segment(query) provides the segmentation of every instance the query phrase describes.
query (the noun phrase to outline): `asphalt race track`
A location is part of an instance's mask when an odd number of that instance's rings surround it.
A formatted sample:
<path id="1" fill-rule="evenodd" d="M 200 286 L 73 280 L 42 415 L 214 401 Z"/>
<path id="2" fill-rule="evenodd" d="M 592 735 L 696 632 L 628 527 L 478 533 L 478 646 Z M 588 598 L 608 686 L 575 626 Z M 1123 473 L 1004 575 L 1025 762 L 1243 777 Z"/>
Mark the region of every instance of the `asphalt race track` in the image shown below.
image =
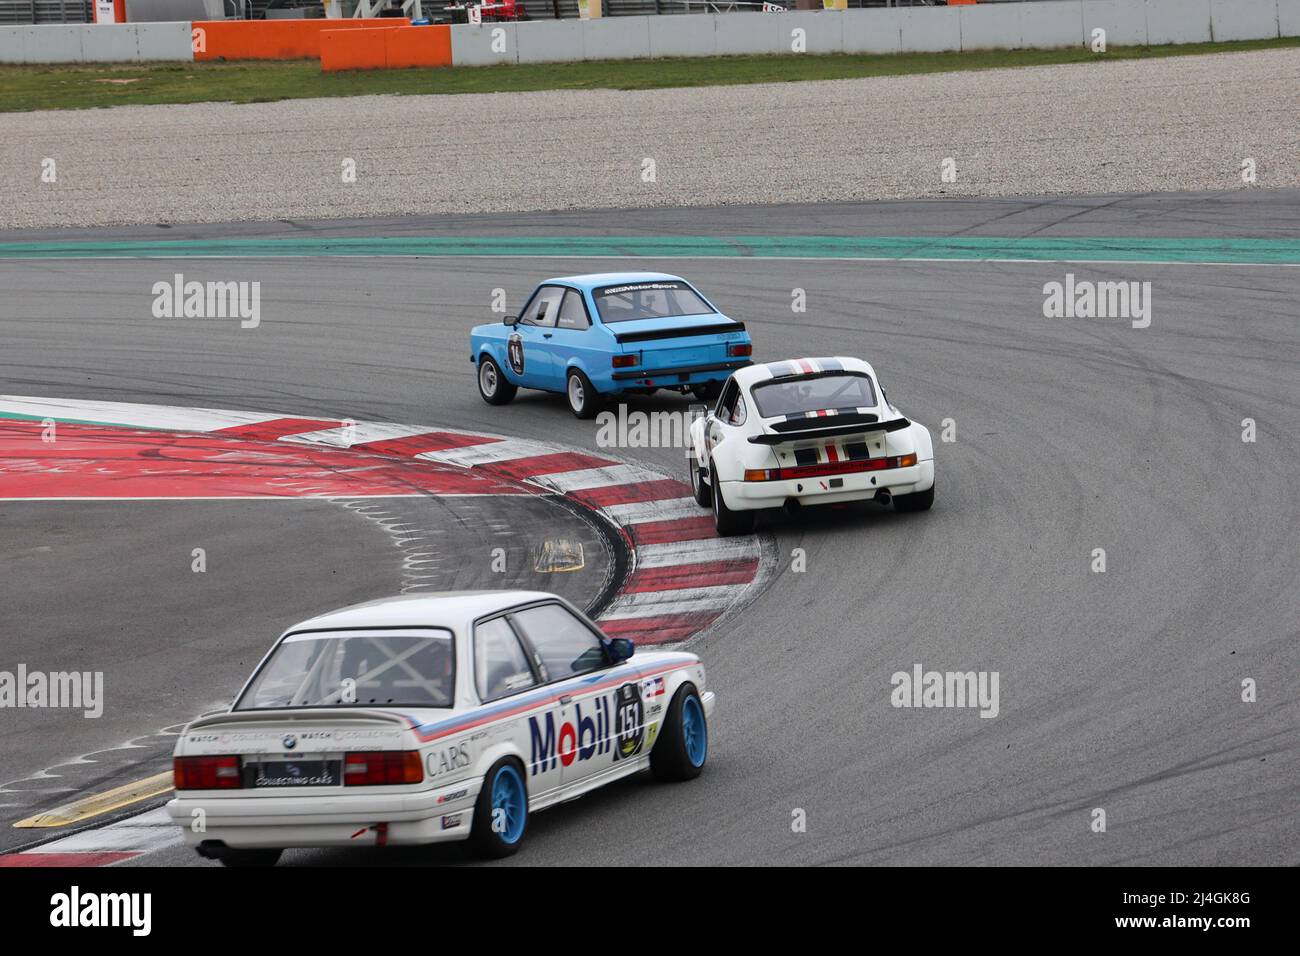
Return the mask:
<path id="1" fill-rule="evenodd" d="M 0 393 L 202 406 L 446 425 L 596 448 L 594 423 L 575 421 L 559 398 L 525 392 L 508 408 L 489 408 L 477 396 L 467 350 L 468 326 L 489 320 L 492 289 L 505 287 L 512 309 L 541 277 L 637 267 L 684 274 L 752 330 L 757 360 L 854 353 L 874 362 L 893 402 L 936 434 L 937 500 L 932 512 L 905 516 L 873 507 L 768 519 L 779 572 L 758 600 L 697 643 L 719 696 L 707 772 L 697 782 L 669 787 L 640 776 L 536 817 L 518 864 L 1300 864 L 1295 688 L 1300 630 L 1296 422 L 1300 416 L 1300 269 L 1286 265 L 765 259 L 375 258 L 0 260 Z M 787 235 L 1288 238 L 1300 237 L 1300 191 L 1191 195 L 680 210 L 63 233 L 58 238 L 210 238 L 228 235 Z M 62 577 L 63 628 L 88 628 L 128 608 L 134 629 L 114 629 L 114 653 L 139 657 L 142 682 L 167 680 L 166 700 L 204 705 L 223 696 L 196 635 L 215 615 L 198 597 L 191 616 L 178 615 L 177 583 L 149 570 L 159 540 L 206 535 L 202 520 L 179 512 L 119 534 L 115 550 L 87 539 L 77 557 L 101 569 L 90 583 L 79 566 Z M 350 561 L 330 514 L 269 526 L 251 516 L 240 578 L 264 583 L 247 591 L 222 584 L 221 627 L 253 629 L 265 644 L 302 613 L 397 589 L 382 559 L 342 588 L 325 571 Z M 261 280 L 262 325 L 247 331 L 235 321 L 153 319 L 149 287 L 172 277 Z M 891 707 L 891 673 L 927 669 L 1000 672 L 1000 713 Z M 1152 320 L 1044 318 L 1044 283 L 1078 279 L 1151 282 Z M 69 727 L 5 759 L 27 773 L 79 752 Z M 185 716 L 176 706 L 105 712 L 123 740 Z M 1 549 L 35 546 L 29 514 L 0 502 Z M 44 619 L 40 602 L 18 602 L 5 584 L 6 627 L 21 635 Z M 285 864 L 375 862 L 374 851 L 292 852 Z M 621 454 L 684 476 L 680 449 L 626 449 Z M 442 852 L 384 851 L 394 864 L 460 859 Z M 178 847 L 135 863 L 203 865 Z M 680 401 L 662 393 L 631 408 L 674 409 Z M 106 566 L 134 583 L 111 598 Z M 1090 831 L 1093 808 L 1106 809 L 1107 833 Z M 357 563 L 380 545 L 358 532 Z M 791 312 L 792 289 L 806 290 L 807 313 Z M 1241 702 L 1244 678 L 1258 682 L 1258 702 Z M 1242 419 L 1257 421 L 1257 441 L 1242 442 Z M 1095 548 L 1106 549 L 1106 573 L 1090 570 Z M 938 442 L 945 418 L 955 422 L 955 442 Z M 301 589 L 284 586 L 301 555 Z M 805 552 L 806 571 L 790 570 L 794 548 Z M 794 812 L 806 812 L 807 832 L 792 832 Z"/>

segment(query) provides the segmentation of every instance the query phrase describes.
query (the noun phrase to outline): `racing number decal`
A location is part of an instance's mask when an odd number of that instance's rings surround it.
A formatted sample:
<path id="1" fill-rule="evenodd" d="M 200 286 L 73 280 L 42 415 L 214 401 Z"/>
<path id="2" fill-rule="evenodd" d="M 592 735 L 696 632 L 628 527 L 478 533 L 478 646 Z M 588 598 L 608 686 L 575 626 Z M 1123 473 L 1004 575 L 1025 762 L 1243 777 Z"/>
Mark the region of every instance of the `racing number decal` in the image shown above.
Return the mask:
<path id="1" fill-rule="evenodd" d="M 615 697 L 615 731 L 617 742 L 616 756 L 625 759 L 636 755 L 642 747 L 644 736 L 644 706 L 641 698 L 640 687 L 636 684 L 624 684 L 618 688 Z"/>
<path id="2" fill-rule="evenodd" d="M 524 371 L 524 353 L 522 337 L 519 332 L 514 332 L 508 337 L 507 355 L 510 366 L 516 375 L 522 375 Z"/>

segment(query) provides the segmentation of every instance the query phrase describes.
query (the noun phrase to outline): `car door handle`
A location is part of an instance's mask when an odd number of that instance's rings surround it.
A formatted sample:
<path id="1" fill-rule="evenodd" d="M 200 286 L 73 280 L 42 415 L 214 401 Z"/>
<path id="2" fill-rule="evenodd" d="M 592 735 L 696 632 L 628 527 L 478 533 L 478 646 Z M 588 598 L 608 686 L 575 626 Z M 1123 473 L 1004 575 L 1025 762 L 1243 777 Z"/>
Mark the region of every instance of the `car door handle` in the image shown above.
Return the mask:
<path id="1" fill-rule="evenodd" d="M 573 699 L 571 695 L 560 695 L 559 701 L 562 705 L 566 705 L 571 704 Z"/>
<path id="2" fill-rule="evenodd" d="M 552 338 L 552 333 L 543 333 L 543 337 L 548 339 Z"/>

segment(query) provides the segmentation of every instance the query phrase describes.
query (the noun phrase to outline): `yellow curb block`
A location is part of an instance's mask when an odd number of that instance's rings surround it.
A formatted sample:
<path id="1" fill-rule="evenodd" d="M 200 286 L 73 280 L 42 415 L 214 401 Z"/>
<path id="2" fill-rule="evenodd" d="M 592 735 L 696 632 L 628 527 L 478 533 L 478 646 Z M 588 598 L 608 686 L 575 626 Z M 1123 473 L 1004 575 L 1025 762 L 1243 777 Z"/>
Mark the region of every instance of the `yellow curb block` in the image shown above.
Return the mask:
<path id="1" fill-rule="evenodd" d="M 173 790 L 173 771 L 167 771 L 105 792 L 84 797 L 62 806 L 13 823 L 14 828 L 49 828 L 70 825 Z"/>

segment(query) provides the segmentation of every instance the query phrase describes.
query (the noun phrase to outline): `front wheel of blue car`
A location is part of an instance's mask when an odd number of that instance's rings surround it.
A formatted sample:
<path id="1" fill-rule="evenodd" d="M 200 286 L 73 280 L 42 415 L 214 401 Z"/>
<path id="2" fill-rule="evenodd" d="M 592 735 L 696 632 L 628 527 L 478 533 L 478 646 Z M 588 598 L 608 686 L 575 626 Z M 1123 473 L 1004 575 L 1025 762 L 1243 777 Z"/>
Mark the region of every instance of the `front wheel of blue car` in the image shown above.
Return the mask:
<path id="1" fill-rule="evenodd" d="M 480 359 L 477 379 L 480 393 L 484 401 L 493 405 L 504 405 L 513 400 L 517 392 L 517 387 L 506 379 L 500 368 L 491 356 L 484 354 Z"/>
<path id="2" fill-rule="evenodd" d="M 478 856 L 488 858 L 503 858 L 516 852 L 523 840 L 528 822 L 528 797 L 523 768 L 517 760 L 506 756 L 493 764 L 486 775 L 475 805 L 474 817 L 469 841 L 471 850 Z"/>
<path id="3" fill-rule="evenodd" d="M 650 760 L 652 772 L 659 779 L 672 782 L 694 779 L 702 772 L 708 753 L 708 730 L 703 704 L 694 686 L 688 683 L 683 685 L 675 694 L 667 710 L 659 737 L 651 751 Z"/>

